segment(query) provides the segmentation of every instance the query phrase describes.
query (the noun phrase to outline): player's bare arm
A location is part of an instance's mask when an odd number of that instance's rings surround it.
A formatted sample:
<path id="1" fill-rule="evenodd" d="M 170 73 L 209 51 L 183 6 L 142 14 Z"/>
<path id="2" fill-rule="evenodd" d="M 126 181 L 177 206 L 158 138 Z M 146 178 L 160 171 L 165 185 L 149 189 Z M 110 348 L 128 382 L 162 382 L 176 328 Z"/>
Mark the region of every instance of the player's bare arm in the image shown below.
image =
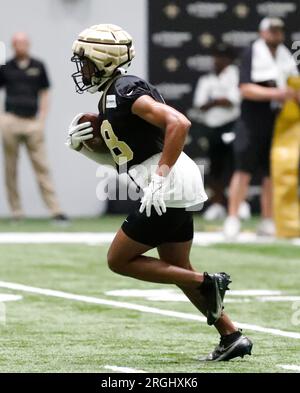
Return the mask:
<path id="1" fill-rule="evenodd" d="M 166 176 L 177 160 L 184 147 L 185 140 L 191 125 L 191 122 L 182 114 L 173 108 L 165 104 L 159 103 L 152 98 L 145 95 L 136 100 L 132 107 L 132 112 L 136 115 L 155 126 L 165 130 L 164 146 L 161 157 L 158 164 L 157 174 L 161 176 Z"/>

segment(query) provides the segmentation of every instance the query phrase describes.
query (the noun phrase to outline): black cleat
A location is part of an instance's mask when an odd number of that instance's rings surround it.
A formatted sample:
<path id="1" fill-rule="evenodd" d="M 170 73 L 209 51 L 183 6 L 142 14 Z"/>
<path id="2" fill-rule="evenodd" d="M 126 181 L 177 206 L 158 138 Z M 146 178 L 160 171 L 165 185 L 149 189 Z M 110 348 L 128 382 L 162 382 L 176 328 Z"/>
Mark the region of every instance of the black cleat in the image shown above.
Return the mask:
<path id="1" fill-rule="evenodd" d="M 253 344 L 247 337 L 242 335 L 241 330 L 230 335 L 221 337 L 219 345 L 215 349 L 215 350 L 206 357 L 198 360 L 205 361 L 228 361 L 234 358 L 239 357 L 243 358 L 246 355 L 251 355 Z"/>
<path id="2" fill-rule="evenodd" d="M 207 324 L 212 325 L 220 318 L 223 308 L 223 302 L 226 290 L 230 290 L 228 286 L 231 283 L 229 275 L 223 272 L 214 274 L 208 274 L 206 271 L 204 274 L 204 280 L 199 289 L 202 295 L 206 298 L 207 306 L 207 310 L 206 314 L 207 318 Z"/>

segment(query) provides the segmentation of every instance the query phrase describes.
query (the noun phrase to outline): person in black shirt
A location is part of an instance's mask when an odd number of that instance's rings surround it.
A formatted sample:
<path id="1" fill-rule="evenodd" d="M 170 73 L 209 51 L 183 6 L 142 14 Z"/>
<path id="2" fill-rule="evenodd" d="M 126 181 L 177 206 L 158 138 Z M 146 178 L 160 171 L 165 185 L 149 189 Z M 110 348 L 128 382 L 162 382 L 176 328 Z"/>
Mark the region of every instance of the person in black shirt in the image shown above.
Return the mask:
<path id="1" fill-rule="evenodd" d="M 6 89 L 5 113 L 0 116 L 0 129 L 1 127 L 5 162 L 5 171 L 8 199 L 14 219 L 20 219 L 23 215 L 17 184 L 17 168 L 19 148 L 21 143 L 25 144 L 32 163 L 43 198 L 56 221 L 66 221 L 66 216 L 62 214 L 57 200 L 47 166 L 43 130 L 48 110 L 48 92 L 50 85 L 45 68 L 42 62 L 31 57 L 29 53 L 29 39 L 25 33 L 16 33 L 13 38 L 12 43 L 15 54 L 14 58 L 7 62 L 4 66 L 0 67 L 0 88 Z"/>
<path id="2" fill-rule="evenodd" d="M 298 73 L 296 62 L 288 49 L 284 44 L 284 22 L 277 18 L 264 18 L 261 22 L 259 28 L 260 37 L 245 50 L 242 56 L 240 70 L 240 89 L 242 97 L 241 115 L 236 128 L 236 138 L 234 142 L 234 149 L 236 169 L 231 181 L 229 192 L 229 214 L 224 225 L 224 233 L 225 237 L 233 239 L 238 235 L 240 228 L 240 222 L 238 216 L 238 211 L 240 204 L 246 197 L 249 183 L 253 174 L 257 173 L 261 175 L 262 179 L 261 212 L 262 220 L 258 228 L 258 235 L 272 236 L 276 233 L 272 218 L 272 188 L 270 176 L 270 153 L 274 126 L 278 110 L 283 102 L 289 99 L 297 99 L 295 91 L 287 87 L 287 78 Z"/>

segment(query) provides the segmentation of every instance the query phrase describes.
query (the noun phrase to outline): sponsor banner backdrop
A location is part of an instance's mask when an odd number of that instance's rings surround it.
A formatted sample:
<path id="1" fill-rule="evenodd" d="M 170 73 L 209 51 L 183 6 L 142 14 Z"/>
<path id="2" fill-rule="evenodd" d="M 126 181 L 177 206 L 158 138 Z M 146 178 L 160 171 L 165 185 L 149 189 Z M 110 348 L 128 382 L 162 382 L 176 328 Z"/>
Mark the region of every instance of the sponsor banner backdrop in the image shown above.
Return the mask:
<path id="1" fill-rule="evenodd" d="M 300 49 L 300 1 L 231 0 L 227 1 L 168 0 L 149 0 L 149 78 L 152 83 L 157 86 L 169 104 L 186 113 L 193 122 L 193 128 L 197 127 L 197 111 L 193 110 L 192 105 L 193 94 L 198 78 L 202 75 L 212 70 L 211 50 L 214 44 L 224 41 L 235 46 L 239 52 L 257 38 L 257 26 L 264 16 L 274 16 L 282 18 L 286 24 L 287 36 L 286 44 L 295 52 Z M 203 142 L 198 133 L 197 148 L 192 142 L 192 137 L 188 147 L 189 153 L 195 157 L 199 156 L 199 148 Z"/>

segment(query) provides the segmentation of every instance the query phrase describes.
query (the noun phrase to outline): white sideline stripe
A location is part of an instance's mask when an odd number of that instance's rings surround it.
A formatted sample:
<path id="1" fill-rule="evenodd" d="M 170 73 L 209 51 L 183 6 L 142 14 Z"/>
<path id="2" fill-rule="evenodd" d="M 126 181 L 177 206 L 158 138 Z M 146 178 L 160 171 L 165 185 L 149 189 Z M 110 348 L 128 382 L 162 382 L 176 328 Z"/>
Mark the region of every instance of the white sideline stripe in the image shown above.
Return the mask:
<path id="1" fill-rule="evenodd" d="M 48 296 L 78 301 L 93 304 L 98 304 L 127 309 L 160 315 L 178 318 L 188 320 L 192 320 L 206 323 L 206 318 L 198 315 L 162 309 L 130 303 L 110 300 L 87 296 L 73 294 L 65 292 L 47 289 L 38 288 L 20 284 L 0 281 L 0 287 L 3 288 L 32 293 Z M 261 326 L 243 323 L 233 322 L 240 328 L 273 335 L 287 337 L 296 339 L 300 339 L 300 333 L 285 331 L 277 329 L 261 327 Z"/>
<path id="2" fill-rule="evenodd" d="M 4 232 L 0 234 L 0 244 L 80 244 L 97 245 L 103 243 L 111 243 L 115 235 L 115 232 L 103 232 L 99 233 L 91 232 L 54 232 L 22 233 Z M 228 243 L 221 232 L 195 232 L 193 244 L 200 246 L 207 246 L 211 244 L 224 243 Z M 245 244 L 250 243 L 255 244 L 259 243 L 264 244 L 268 243 L 272 244 L 277 242 L 277 240 L 273 238 L 261 237 L 257 237 L 255 233 L 245 232 L 240 234 L 235 243 Z M 300 238 L 298 243 L 295 240 L 291 241 L 286 241 L 287 244 L 292 244 L 296 246 L 300 246 Z"/>
<path id="3" fill-rule="evenodd" d="M 104 368 L 110 370 L 123 373 L 146 373 L 146 372 L 142 370 L 132 369 L 134 368 L 123 367 L 115 366 L 105 365 Z"/>
<path id="4" fill-rule="evenodd" d="M 300 366 L 294 365 L 277 365 L 278 367 L 288 370 L 295 371 L 299 371 L 300 373 Z"/>

